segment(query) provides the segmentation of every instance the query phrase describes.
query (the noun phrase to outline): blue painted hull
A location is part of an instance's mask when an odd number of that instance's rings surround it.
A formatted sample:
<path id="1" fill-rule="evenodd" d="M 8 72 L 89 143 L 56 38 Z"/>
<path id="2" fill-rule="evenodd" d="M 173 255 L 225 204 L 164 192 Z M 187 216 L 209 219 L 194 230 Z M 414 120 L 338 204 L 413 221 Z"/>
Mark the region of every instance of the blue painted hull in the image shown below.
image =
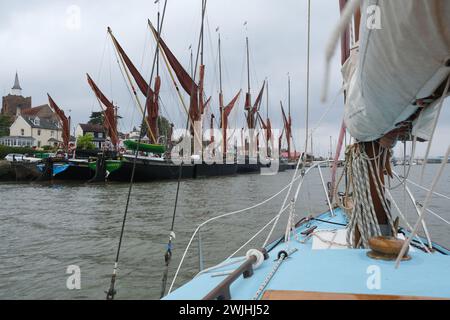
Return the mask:
<path id="1" fill-rule="evenodd" d="M 366 255 L 368 250 L 343 248 L 333 249 L 313 249 L 313 238 L 306 239 L 304 232 L 316 226 L 315 231 L 331 231 L 344 230 L 347 222 L 346 216 L 341 209 L 336 209 L 333 217 L 329 212 L 321 215 L 298 226 L 296 230 L 297 239 L 292 238 L 288 246 L 282 238 L 276 239 L 266 247 L 269 257 L 260 267 L 254 270 L 253 276 L 245 279 L 241 276 L 230 287 L 231 299 L 248 300 L 256 298 L 260 299 L 267 290 L 286 291 L 295 291 L 329 293 L 342 293 L 378 295 L 413 296 L 435 298 L 450 298 L 450 278 L 447 273 L 450 268 L 450 261 L 449 250 L 435 244 L 436 252 L 432 254 L 428 254 L 416 248 L 411 248 L 409 254 L 413 259 L 401 263 L 400 267 L 396 269 L 393 261 L 373 260 Z M 228 266 L 211 270 L 200 274 L 192 280 L 170 293 L 165 299 L 202 299 L 227 276 L 219 274 L 225 271 L 229 272 L 241 265 L 244 258 L 236 258 L 236 263 Z M 264 289 L 261 295 L 256 296 L 257 291 L 273 269 L 278 255 L 281 250 L 297 250 L 285 260 Z M 373 270 L 379 271 L 379 285 L 375 286 L 370 285 Z"/>

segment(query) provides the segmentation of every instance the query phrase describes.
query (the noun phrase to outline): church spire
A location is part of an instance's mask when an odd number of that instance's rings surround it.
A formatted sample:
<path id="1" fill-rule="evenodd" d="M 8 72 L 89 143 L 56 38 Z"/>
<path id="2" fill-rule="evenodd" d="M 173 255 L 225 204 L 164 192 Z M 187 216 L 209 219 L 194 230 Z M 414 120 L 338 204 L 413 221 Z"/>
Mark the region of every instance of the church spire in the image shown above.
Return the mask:
<path id="1" fill-rule="evenodd" d="M 22 88 L 20 86 L 19 79 L 17 71 L 16 70 L 14 86 L 12 88 L 12 94 L 15 95 L 21 95 L 21 92 Z"/>

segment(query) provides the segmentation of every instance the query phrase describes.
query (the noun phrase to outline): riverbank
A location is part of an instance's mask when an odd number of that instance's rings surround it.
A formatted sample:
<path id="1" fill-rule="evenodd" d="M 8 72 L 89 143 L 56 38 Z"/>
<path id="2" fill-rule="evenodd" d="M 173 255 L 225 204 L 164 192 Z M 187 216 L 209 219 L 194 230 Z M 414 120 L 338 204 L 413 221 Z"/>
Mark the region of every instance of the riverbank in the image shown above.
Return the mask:
<path id="1" fill-rule="evenodd" d="M 14 173 L 12 170 L 11 163 L 5 160 L 0 160 L 0 181 L 4 181 L 13 180 L 14 178 Z"/>

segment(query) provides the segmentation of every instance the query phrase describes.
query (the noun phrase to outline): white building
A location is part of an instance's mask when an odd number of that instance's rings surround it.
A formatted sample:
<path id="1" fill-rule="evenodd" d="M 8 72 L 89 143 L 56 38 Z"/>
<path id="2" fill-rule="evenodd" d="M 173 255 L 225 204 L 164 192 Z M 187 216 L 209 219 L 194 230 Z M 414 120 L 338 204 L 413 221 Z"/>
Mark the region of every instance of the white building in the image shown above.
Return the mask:
<path id="1" fill-rule="evenodd" d="M 97 149 L 102 149 L 102 148 L 106 141 L 106 135 L 105 128 L 101 125 L 96 124 L 92 124 L 86 123 L 88 124 L 78 124 L 77 129 L 76 127 L 75 134 L 76 138 L 83 136 L 87 134 L 91 134 L 93 137 L 93 143 Z"/>
<path id="2" fill-rule="evenodd" d="M 19 115 L 10 127 L 10 137 L 5 137 L 4 141 L 5 141 L 12 137 L 23 137 L 23 141 L 33 141 L 33 146 L 37 147 L 50 146 L 57 146 L 62 140 L 62 129 L 60 123 L 50 118 L 44 118 L 42 119 L 37 116 Z"/>

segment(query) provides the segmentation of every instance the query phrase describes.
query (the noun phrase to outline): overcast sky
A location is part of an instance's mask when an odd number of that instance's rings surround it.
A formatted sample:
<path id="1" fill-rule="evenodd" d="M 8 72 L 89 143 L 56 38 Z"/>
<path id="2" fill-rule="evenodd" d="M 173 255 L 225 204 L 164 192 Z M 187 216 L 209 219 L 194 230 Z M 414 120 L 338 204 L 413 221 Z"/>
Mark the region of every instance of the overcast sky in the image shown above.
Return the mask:
<path id="1" fill-rule="evenodd" d="M 139 114 L 119 69 L 111 41 L 107 36 L 106 27 L 110 26 L 118 40 L 146 79 L 149 77 L 155 44 L 147 26 L 148 17 L 156 24 L 157 4 L 152 0 L 131 0 L 127 1 L 111 0 L 29 0 L 25 1 L 1 1 L 0 6 L 0 94 L 7 95 L 13 84 L 15 70 L 19 72 L 20 80 L 24 96 L 32 96 L 34 106 L 47 103 L 46 96 L 47 91 L 63 109 L 72 116 L 73 123 L 87 122 L 91 111 L 99 111 L 99 106 L 87 84 L 85 74 L 89 73 L 108 97 L 119 106 L 119 113 L 123 118 L 120 122 L 120 131 L 126 132 L 140 123 Z M 245 37 L 249 36 L 251 53 L 251 82 L 253 97 L 255 98 L 265 78 L 269 80 L 269 114 L 275 127 L 281 127 L 280 99 L 287 106 L 287 73 L 290 73 L 292 84 L 292 119 L 296 131 L 295 144 L 298 149 L 303 148 L 304 142 L 306 86 L 307 0 L 209 0 L 207 9 L 205 49 L 206 81 L 206 94 L 213 97 L 212 110 L 218 115 L 217 33 L 215 27 L 220 27 L 223 52 L 223 76 L 225 100 L 229 101 L 239 89 L 246 90 L 245 53 Z M 343 112 L 342 95 L 337 96 L 342 82 L 340 74 L 340 52 L 336 53 L 332 66 L 332 75 L 328 104 L 321 104 L 319 97 L 323 82 L 324 64 L 324 48 L 329 36 L 339 17 L 338 0 L 313 0 L 312 5 L 311 38 L 311 109 L 310 128 L 314 128 L 324 111 L 331 108 L 314 135 L 314 152 L 324 155 L 328 152 L 330 135 L 335 143 Z M 189 46 L 197 47 L 200 26 L 201 0 L 169 0 L 163 34 L 163 38 L 185 67 L 189 69 Z M 161 65 L 163 114 L 178 127 L 182 127 L 186 117 L 169 79 L 165 65 Z M 449 104 L 447 100 L 432 150 L 432 155 L 444 154 L 450 134 L 448 123 L 450 117 Z M 242 127 L 244 101 L 242 97 L 233 114 L 231 123 Z M 266 104 L 265 99 L 262 108 L 265 116 Z"/>

